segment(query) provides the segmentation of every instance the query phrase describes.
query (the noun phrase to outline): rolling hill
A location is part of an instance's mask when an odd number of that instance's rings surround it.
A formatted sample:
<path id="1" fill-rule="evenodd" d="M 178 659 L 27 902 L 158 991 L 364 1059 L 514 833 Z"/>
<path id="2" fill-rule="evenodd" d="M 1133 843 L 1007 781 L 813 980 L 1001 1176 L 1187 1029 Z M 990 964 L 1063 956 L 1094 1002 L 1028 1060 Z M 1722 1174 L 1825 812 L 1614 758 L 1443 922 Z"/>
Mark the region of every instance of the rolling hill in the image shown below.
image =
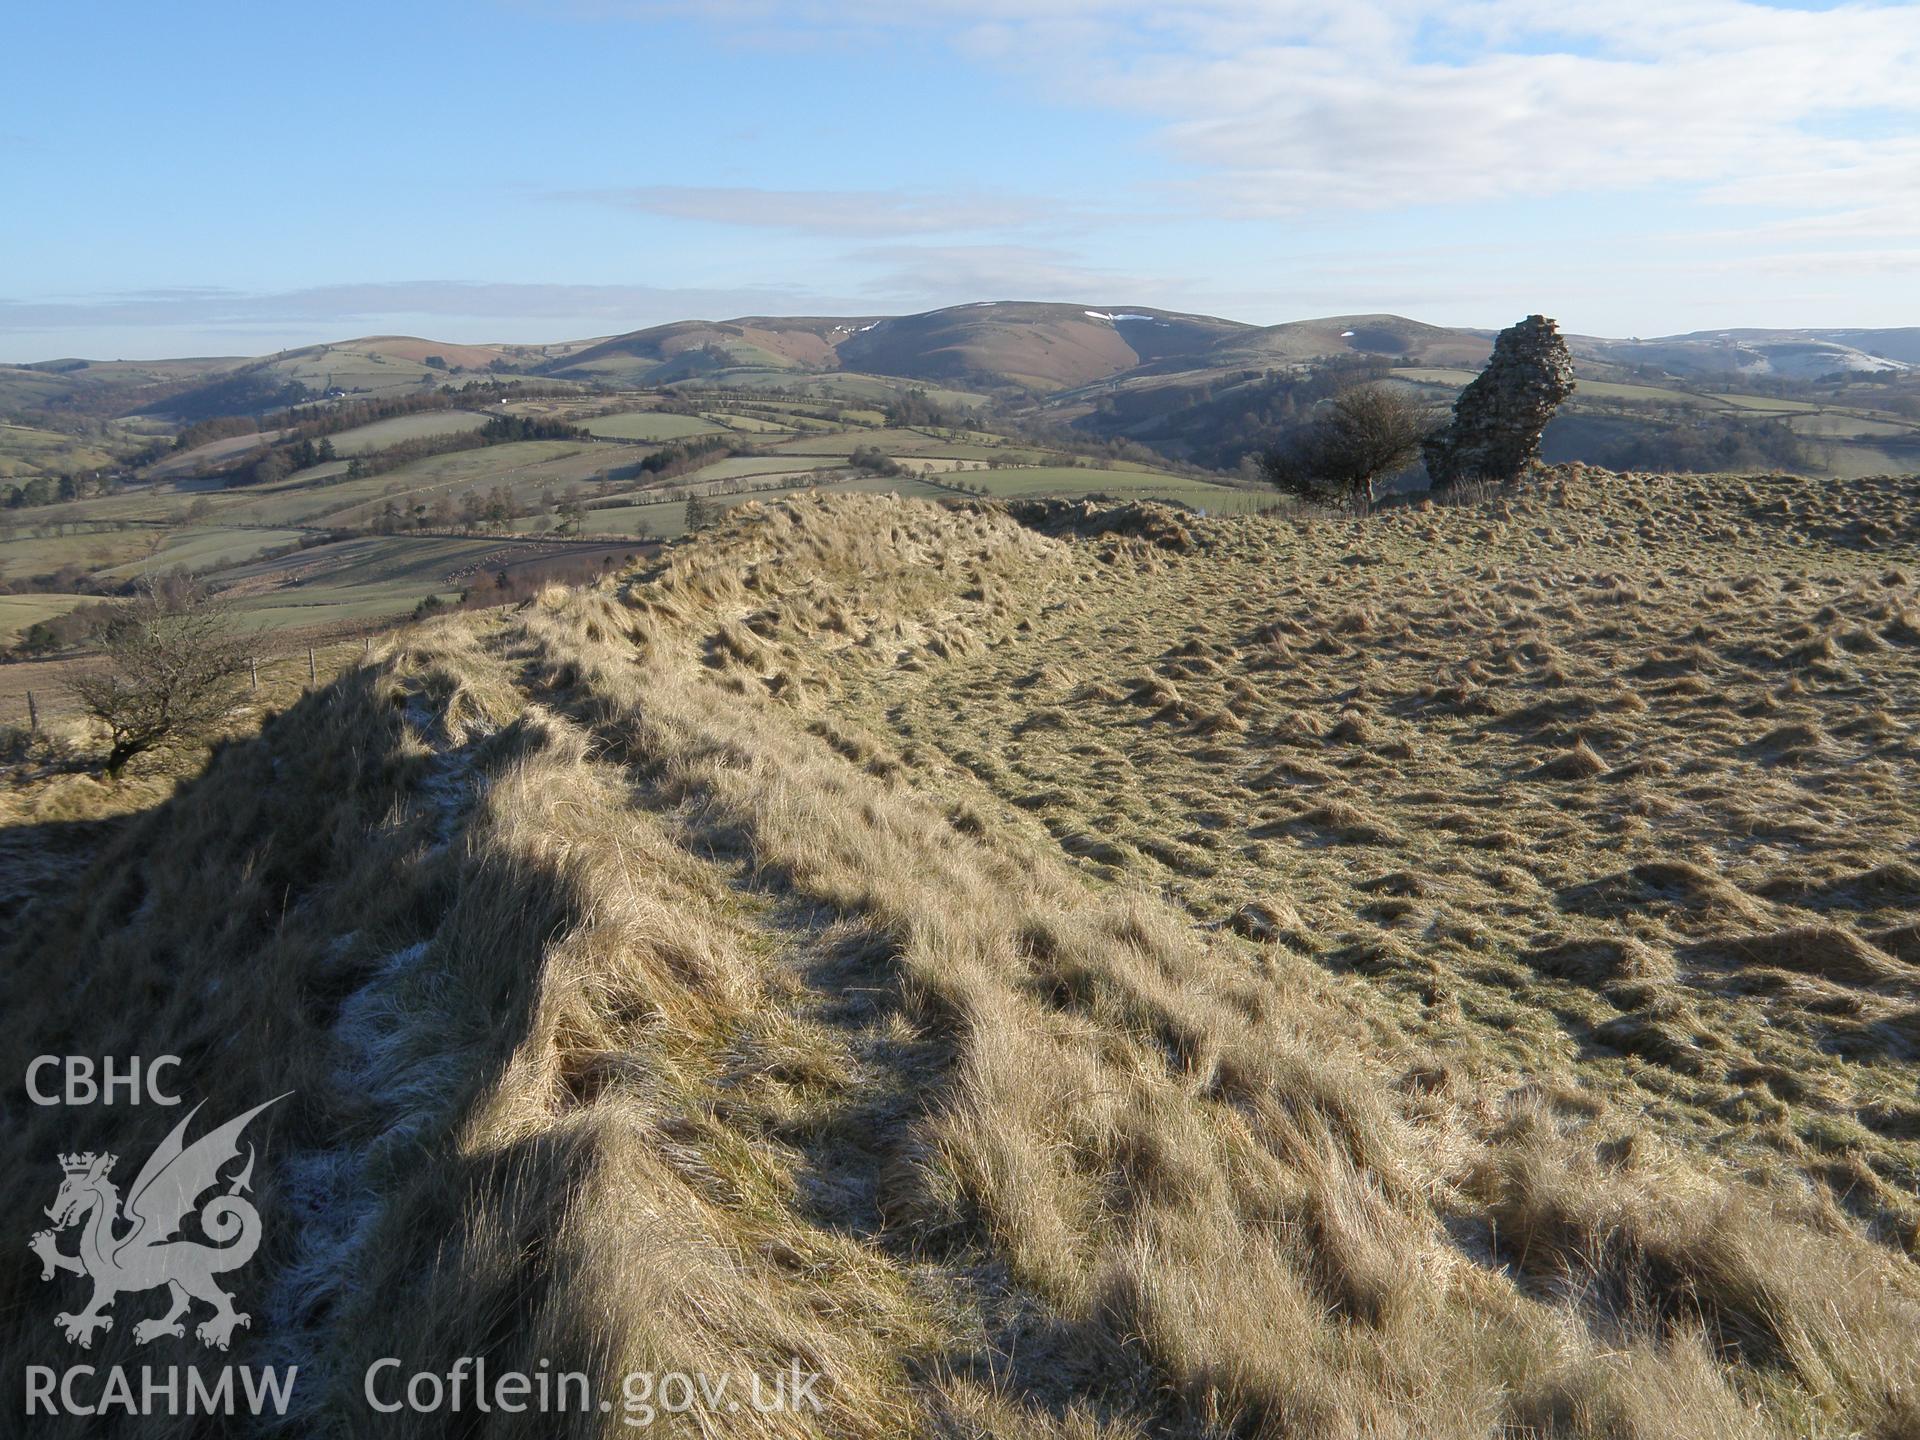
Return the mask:
<path id="1" fill-rule="evenodd" d="M 667 383 L 731 366 L 815 369 L 836 369 L 835 342 L 870 320 L 757 317 L 725 322 L 687 321 L 658 326 L 598 341 L 543 366 L 545 373 L 576 378 L 644 384 Z"/>
<path id="2" fill-rule="evenodd" d="M 1372 314 L 1331 317 L 1267 327 L 1216 348 L 1213 354 L 1222 366 L 1305 362 L 1355 356 L 1377 356 L 1427 365 L 1463 365 L 1478 368 L 1491 352 L 1493 331 L 1467 330 L 1434 326 L 1392 315 Z"/>
<path id="3" fill-rule="evenodd" d="M 1044 393 L 1069 388 L 1132 370 L 1146 363 L 1190 360 L 1203 354 L 1221 339 L 1247 328 L 1232 322 L 1141 307 L 1093 308 L 1051 304 L 981 303 L 886 320 L 844 339 L 836 350 L 842 364 L 883 374 L 959 382 L 987 379 Z"/>
<path id="4" fill-rule="evenodd" d="M 1131 377 L 1205 373 L 1358 355 L 1385 355 L 1435 365 L 1478 365 L 1489 353 L 1492 332 L 1448 329 L 1388 315 L 1341 316 L 1267 327 L 1138 305 L 1088 306 L 1034 302 L 979 302 L 905 316 L 775 319 L 761 316 L 720 323 L 682 322 L 616 336 L 543 367 L 545 373 L 578 377 L 608 376 L 655 384 L 695 370 L 689 354 L 702 351 L 705 367 L 775 365 L 807 370 L 843 370 L 945 383 L 1003 385 L 1043 395 Z"/>
<path id="5" fill-rule="evenodd" d="M 1493 329 L 1442 327 L 1388 314 L 1356 314 L 1262 326 L 1146 306 L 981 302 L 904 316 L 746 317 L 725 321 L 680 321 L 612 336 L 543 344 L 471 345 L 402 336 L 378 336 L 314 345 L 269 356 L 132 363 L 64 360 L 0 368 L 0 418 L 20 419 L 45 411 L 129 415 L 145 410 L 185 418 L 272 406 L 297 387 L 315 395 L 331 386 L 356 395 L 389 394 L 467 374 L 501 371 L 591 383 L 650 386 L 731 373 L 861 374 L 1052 396 L 1099 387 L 1116 390 L 1186 377 L 1196 384 L 1238 372 L 1370 356 L 1426 367 L 1476 368 L 1489 353 Z M 1569 336 L 1582 376 L 1598 380 L 1645 379 L 1650 371 L 1683 380 L 1779 378 L 1801 382 L 1829 375 L 1889 376 L 1920 368 L 1920 329 L 1733 330 L 1631 340 Z"/>
<path id="6" fill-rule="evenodd" d="M 1793 380 L 1815 380 L 1830 375 L 1900 374 L 1920 367 L 1920 328 L 1881 330 L 1780 330 L 1746 329 L 1696 333 L 1648 340 L 1610 340 L 1575 336 L 1569 342 L 1578 357 L 1621 367 L 1651 366 L 1680 378 L 1777 377 Z"/>
<path id="7" fill-rule="evenodd" d="M 888 406 L 905 388 L 924 387 L 942 413 L 969 411 L 1073 430 L 1090 442 L 1135 442 L 1171 460 L 1231 471 L 1336 380 L 1393 377 L 1444 406 L 1487 358 L 1493 331 L 1437 326 L 1390 314 L 1352 314 L 1263 326 L 1146 306 L 981 301 L 905 316 L 751 316 L 725 321 L 681 321 L 610 336 L 540 345 L 461 345 L 392 334 L 316 345 L 262 357 L 103 364 L 73 359 L 0 370 L 0 469 L 15 479 L 70 472 L 85 456 L 104 469 L 181 423 L 237 414 L 259 417 L 327 395 L 388 400 L 497 379 L 582 395 L 669 389 L 690 395 L 811 396 L 833 406 Z M 1629 468 L 1715 468 L 1765 465 L 1846 477 L 1907 469 L 1920 442 L 1920 330 L 1748 330 L 1627 339 L 1569 335 L 1580 386 L 1549 440 L 1552 457 Z"/>

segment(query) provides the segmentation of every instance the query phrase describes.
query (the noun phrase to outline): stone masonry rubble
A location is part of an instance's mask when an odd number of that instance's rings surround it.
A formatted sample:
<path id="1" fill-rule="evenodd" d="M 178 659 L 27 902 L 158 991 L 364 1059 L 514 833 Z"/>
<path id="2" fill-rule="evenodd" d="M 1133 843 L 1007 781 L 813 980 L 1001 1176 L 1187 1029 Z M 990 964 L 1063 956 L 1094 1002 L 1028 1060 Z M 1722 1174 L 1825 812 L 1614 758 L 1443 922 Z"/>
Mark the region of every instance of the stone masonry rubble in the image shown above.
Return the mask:
<path id="1" fill-rule="evenodd" d="M 1435 489 L 1477 479 L 1505 482 L 1516 479 L 1537 454 L 1542 433 L 1553 412 L 1574 388 L 1572 359 L 1554 320 L 1534 314 L 1498 334 L 1492 355 L 1484 371 L 1465 388 L 1455 405 L 1451 424 L 1422 443 L 1422 453 Z"/>

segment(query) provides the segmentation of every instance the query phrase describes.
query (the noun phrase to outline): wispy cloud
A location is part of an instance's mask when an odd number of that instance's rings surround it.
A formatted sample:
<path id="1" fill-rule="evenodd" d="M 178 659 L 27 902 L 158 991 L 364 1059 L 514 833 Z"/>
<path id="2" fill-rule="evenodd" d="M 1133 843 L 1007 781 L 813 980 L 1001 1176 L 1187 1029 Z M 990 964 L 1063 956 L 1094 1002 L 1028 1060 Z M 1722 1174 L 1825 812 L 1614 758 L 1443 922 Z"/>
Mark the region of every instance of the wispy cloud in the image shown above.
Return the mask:
<path id="1" fill-rule="evenodd" d="M 773 313 L 862 313 L 870 302 L 796 286 L 767 285 L 718 288 L 562 284 L 408 281 L 383 283 L 325 285 L 262 293 L 202 287 L 21 300 L 0 298 L 0 362 L 79 354 L 142 358 L 189 354 L 261 353 L 356 334 L 418 333 L 456 343 L 510 342 L 539 343 L 625 332 L 669 321 Z"/>
<path id="2" fill-rule="evenodd" d="M 63 329 L 190 325 L 232 327 L 389 322 L 404 320 L 475 320 L 493 323 L 595 319 L 616 330 L 695 315 L 717 318 L 758 311 L 845 306 L 848 302 L 798 287 L 766 286 L 719 289 L 528 283 L 469 283 L 421 281 L 328 285 L 272 292 L 250 292 L 216 288 L 177 288 L 34 300 L 0 299 L 0 333 Z"/>
<path id="3" fill-rule="evenodd" d="M 1168 152 L 1196 170 L 1195 187 L 1225 214 L 1281 215 L 1680 187 L 1704 200 L 1804 208 L 1857 206 L 1864 182 L 1919 198 L 1920 16 L 1908 0 L 1800 8 L 1751 0 L 1587 0 L 1209 0 L 1170 8 L 1125 0 L 724 0 L 604 0 L 592 13 L 701 16 L 720 26 L 877 32 L 909 26 L 934 32 L 968 55 L 1030 74 L 1079 103 L 1155 116 Z"/>
<path id="4" fill-rule="evenodd" d="M 455 273 L 501 274 L 569 228 L 571 273 L 653 278 L 655 285 L 444 282 L 62 294 L 115 240 L 92 227 L 85 245 L 63 245 L 54 183 L 53 228 L 15 245 L 0 333 L 15 353 L 212 344 L 259 348 L 346 333 L 401 330 L 469 340 L 599 335 L 676 318 L 786 312 L 861 314 L 993 297 L 1155 303 L 1259 319 L 1389 308 L 1478 325 L 1546 305 L 1587 330 L 1763 323 L 1911 323 L 1920 265 L 1920 0 L 1582 0 L 1188 0 L 559 0 L 502 0 L 522 11 L 625 27 L 606 49 L 647 54 L 663 35 L 684 55 L 747 36 L 784 54 L 805 43 L 848 47 L 840 68 L 785 60 L 820 84 L 855 86 L 874 73 L 949 96 L 1005 91 L 1022 122 L 988 150 L 966 131 L 970 110 L 922 106 L 874 145 L 870 179 L 847 182 L 845 145 L 789 145 L 795 98 L 763 84 L 725 109 L 737 133 L 688 157 L 685 170 L 646 170 L 615 144 L 570 157 L 565 176 L 517 189 L 497 228 L 411 219 L 373 201 L 364 220 L 376 253 L 442 254 Z M 124 273 L 213 278 L 254 272 L 224 235 Z M 558 198 L 603 211 L 556 217 L 525 201 Z M 649 218 L 645 227 L 605 223 L 609 208 Z M 333 263 L 290 248 L 289 266 Z M 665 174 L 730 183 L 653 184 Z"/>
<path id="5" fill-rule="evenodd" d="M 876 236 L 1003 231 L 1057 225 L 1069 218 L 1065 209 L 1031 197 L 990 192 L 954 193 L 892 189 L 852 190 L 662 185 L 561 192 L 560 198 L 583 200 L 676 219 L 743 227 L 840 236 Z"/>
<path id="6" fill-rule="evenodd" d="M 1186 290 L 1186 283 L 1164 277 L 1152 278 L 1087 265 L 1075 252 L 1057 248 L 1012 244 L 972 245 L 889 245 L 862 247 L 845 258 L 870 275 L 874 294 L 914 307 L 983 299 L 1051 299 L 1071 301 L 1120 301 Z"/>

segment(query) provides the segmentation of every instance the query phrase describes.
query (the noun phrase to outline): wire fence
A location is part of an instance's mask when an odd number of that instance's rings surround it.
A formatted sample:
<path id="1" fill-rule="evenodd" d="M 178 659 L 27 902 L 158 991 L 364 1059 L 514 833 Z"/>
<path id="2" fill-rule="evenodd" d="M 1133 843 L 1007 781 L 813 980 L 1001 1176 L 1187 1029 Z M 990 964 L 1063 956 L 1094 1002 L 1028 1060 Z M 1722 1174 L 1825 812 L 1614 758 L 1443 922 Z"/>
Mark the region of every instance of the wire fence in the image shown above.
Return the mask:
<path id="1" fill-rule="evenodd" d="M 248 657 L 246 670 L 241 677 L 241 704 L 254 706 L 287 704 L 305 690 L 322 684 L 370 655 L 377 636 L 392 626 L 310 636 L 263 636 L 264 645 Z M 99 662 L 96 656 L 76 655 L 57 659 L 0 664 L 0 729 L 39 732 L 68 727 L 82 719 L 84 713 L 69 687 L 72 679 Z"/>

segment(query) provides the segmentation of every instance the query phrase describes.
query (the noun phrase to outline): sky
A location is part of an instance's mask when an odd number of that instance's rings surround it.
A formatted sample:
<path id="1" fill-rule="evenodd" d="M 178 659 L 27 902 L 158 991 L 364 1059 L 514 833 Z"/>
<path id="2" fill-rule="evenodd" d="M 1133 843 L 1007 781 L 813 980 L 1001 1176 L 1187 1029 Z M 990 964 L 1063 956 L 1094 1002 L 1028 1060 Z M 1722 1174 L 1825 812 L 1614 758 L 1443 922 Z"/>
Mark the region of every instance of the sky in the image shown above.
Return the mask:
<path id="1" fill-rule="evenodd" d="M 611 334 L 676 319 L 766 314 L 881 315 L 994 298 L 1159 306 L 1261 323 L 1372 311 L 1489 329 L 1541 310 L 1575 333 L 1648 336 L 1736 326 L 1920 326 L 1920 2 L 1783 4 L 1744 0 L 1204 0 L 1176 6 L 1108 0 L 346 0 L 314 6 L 97 2 L 12 8 L 0 109 L 0 361 L 250 354 L 360 334 L 409 333 L 457 342 L 557 340 Z"/>

